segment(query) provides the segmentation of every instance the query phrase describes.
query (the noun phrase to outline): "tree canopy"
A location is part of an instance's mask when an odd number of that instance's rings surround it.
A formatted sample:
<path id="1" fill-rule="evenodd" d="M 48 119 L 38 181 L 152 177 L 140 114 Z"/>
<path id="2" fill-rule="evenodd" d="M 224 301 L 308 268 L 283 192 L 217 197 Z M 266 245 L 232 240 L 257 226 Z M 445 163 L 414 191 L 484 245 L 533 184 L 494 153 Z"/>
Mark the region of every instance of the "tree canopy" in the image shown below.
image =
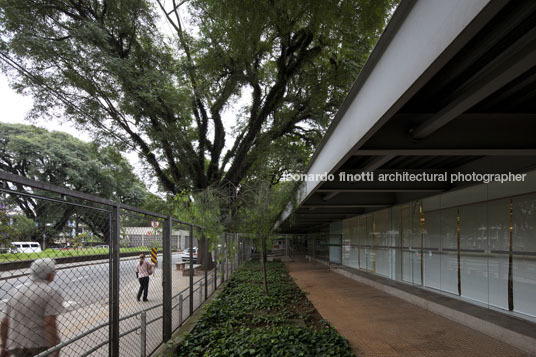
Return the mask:
<path id="1" fill-rule="evenodd" d="M 13 174 L 40 181 L 62 186 L 80 192 L 89 193 L 128 204 L 138 205 L 144 202 L 146 194 L 145 186 L 134 173 L 132 167 L 128 161 L 120 152 L 110 147 L 100 147 L 90 143 L 86 143 L 68 134 L 55 131 L 51 132 L 34 126 L 15 124 L 8 124 L 0 123 L 0 169 Z M 27 216 L 32 216 L 28 211 Z"/>
<path id="2" fill-rule="evenodd" d="M 34 1 L 0 0 L 0 57 L 3 69 L 10 74 L 16 89 L 32 92 L 35 99 L 33 117 L 62 114 L 65 118 L 93 131 L 96 139 L 137 150 L 167 192 L 176 194 L 185 189 L 204 189 L 210 186 L 236 188 L 254 171 L 270 167 L 269 174 L 275 181 L 284 169 L 301 170 L 343 100 L 385 24 L 385 18 L 394 5 L 394 0 L 299 0 L 232 0 L 148 1 L 64 0 Z M 281 149 L 290 145 L 293 149 L 285 151 L 285 162 L 281 165 Z"/>
<path id="3" fill-rule="evenodd" d="M 34 126 L 0 123 L 0 169 L 10 173 L 72 189 L 128 204 L 137 205 L 144 203 L 146 196 L 145 186 L 134 173 L 131 165 L 116 149 L 83 142 L 65 133 L 48 131 Z M 73 206 L 56 204 L 26 195 L 9 195 L 8 201 L 2 203 L 16 204 L 24 215 L 38 224 L 38 229 L 33 230 L 31 235 L 39 239 L 46 229 L 52 235 L 62 230 L 68 221 L 74 215 L 91 227 L 94 233 L 105 235 L 108 219 L 96 219 L 95 213 L 88 210 L 76 210 Z M 29 189 L 21 185 L 15 185 L 18 191 L 25 192 Z M 47 223 L 55 222 L 51 228 L 47 228 Z M 90 220 L 89 215 L 93 215 Z"/>

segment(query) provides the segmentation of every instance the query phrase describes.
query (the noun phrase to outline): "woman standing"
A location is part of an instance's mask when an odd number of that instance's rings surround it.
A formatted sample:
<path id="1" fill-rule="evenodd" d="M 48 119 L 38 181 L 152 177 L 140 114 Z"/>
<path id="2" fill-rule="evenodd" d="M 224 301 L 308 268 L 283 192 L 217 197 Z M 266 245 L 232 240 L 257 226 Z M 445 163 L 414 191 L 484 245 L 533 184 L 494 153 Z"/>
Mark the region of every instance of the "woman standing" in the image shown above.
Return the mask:
<path id="1" fill-rule="evenodd" d="M 143 291 L 143 301 L 148 301 L 147 296 L 148 295 L 149 277 L 152 273 L 152 270 L 155 265 L 151 262 L 145 261 L 145 254 L 142 253 L 139 258 L 139 261 L 136 267 L 136 272 L 139 280 L 140 286 L 137 296 L 137 299 L 139 302 Z"/>

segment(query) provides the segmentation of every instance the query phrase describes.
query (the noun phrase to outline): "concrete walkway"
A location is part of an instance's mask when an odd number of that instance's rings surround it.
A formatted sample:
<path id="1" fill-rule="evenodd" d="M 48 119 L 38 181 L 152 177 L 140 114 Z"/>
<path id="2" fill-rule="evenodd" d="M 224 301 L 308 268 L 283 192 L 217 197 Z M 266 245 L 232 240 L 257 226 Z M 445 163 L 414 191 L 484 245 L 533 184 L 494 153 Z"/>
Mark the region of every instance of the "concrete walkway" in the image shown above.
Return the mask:
<path id="1" fill-rule="evenodd" d="M 358 356 L 479 356 L 530 356 L 521 350 L 414 305 L 364 284 L 355 281 L 331 271 L 324 264 L 301 262 L 286 262 L 290 273 L 300 288 L 307 293 L 308 297 L 323 317 L 342 335 L 349 340 L 353 350 Z"/>

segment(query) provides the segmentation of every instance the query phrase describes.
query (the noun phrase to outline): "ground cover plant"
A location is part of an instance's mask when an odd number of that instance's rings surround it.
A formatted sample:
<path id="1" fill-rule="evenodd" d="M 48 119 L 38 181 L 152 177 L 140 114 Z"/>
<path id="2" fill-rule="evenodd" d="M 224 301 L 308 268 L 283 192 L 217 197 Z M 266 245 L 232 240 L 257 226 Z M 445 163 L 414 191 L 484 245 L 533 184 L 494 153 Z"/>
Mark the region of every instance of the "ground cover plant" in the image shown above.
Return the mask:
<path id="1" fill-rule="evenodd" d="M 247 262 L 241 269 L 235 272 L 222 293 L 215 299 L 190 333 L 186 335 L 174 352 L 174 356 L 309 356 L 354 356 L 347 341 L 325 322 L 304 294 L 297 286 L 288 273 L 284 264 L 280 262 L 267 262 L 267 277 L 270 294 L 265 296 L 260 262 Z"/>

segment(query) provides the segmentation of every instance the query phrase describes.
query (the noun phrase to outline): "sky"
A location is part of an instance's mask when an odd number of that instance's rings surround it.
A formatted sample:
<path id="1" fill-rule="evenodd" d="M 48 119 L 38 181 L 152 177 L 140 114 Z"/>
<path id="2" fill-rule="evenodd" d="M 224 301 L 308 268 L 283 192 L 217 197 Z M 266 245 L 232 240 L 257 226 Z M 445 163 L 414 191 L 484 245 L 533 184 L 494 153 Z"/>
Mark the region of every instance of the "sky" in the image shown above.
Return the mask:
<path id="1" fill-rule="evenodd" d="M 17 93 L 9 87 L 7 77 L 0 71 L 0 103 L 1 113 L 0 122 L 7 123 L 32 124 L 46 129 L 50 131 L 54 130 L 66 132 L 82 140 L 87 142 L 91 141 L 90 136 L 86 133 L 76 129 L 69 124 L 61 123 L 54 121 L 46 121 L 33 123 L 24 119 L 32 106 L 34 100 L 29 96 L 24 96 Z"/>
<path id="2" fill-rule="evenodd" d="M 33 125 L 52 131 L 58 131 L 65 132 L 76 137 L 81 140 L 87 142 L 91 142 L 91 137 L 88 132 L 77 129 L 69 123 L 65 123 L 55 120 L 50 120 L 34 122 L 25 119 L 33 104 L 33 98 L 30 96 L 25 96 L 17 93 L 9 87 L 9 82 L 6 76 L 0 71 L 0 122 L 7 123 Z M 124 154 L 130 162 L 138 176 L 142 176 L 141 164 L 137 153 L 133 152 Z M 156 189 L 156 184 L 153 182 L 147 185 L 149 190 L 153 193 Z"/>

